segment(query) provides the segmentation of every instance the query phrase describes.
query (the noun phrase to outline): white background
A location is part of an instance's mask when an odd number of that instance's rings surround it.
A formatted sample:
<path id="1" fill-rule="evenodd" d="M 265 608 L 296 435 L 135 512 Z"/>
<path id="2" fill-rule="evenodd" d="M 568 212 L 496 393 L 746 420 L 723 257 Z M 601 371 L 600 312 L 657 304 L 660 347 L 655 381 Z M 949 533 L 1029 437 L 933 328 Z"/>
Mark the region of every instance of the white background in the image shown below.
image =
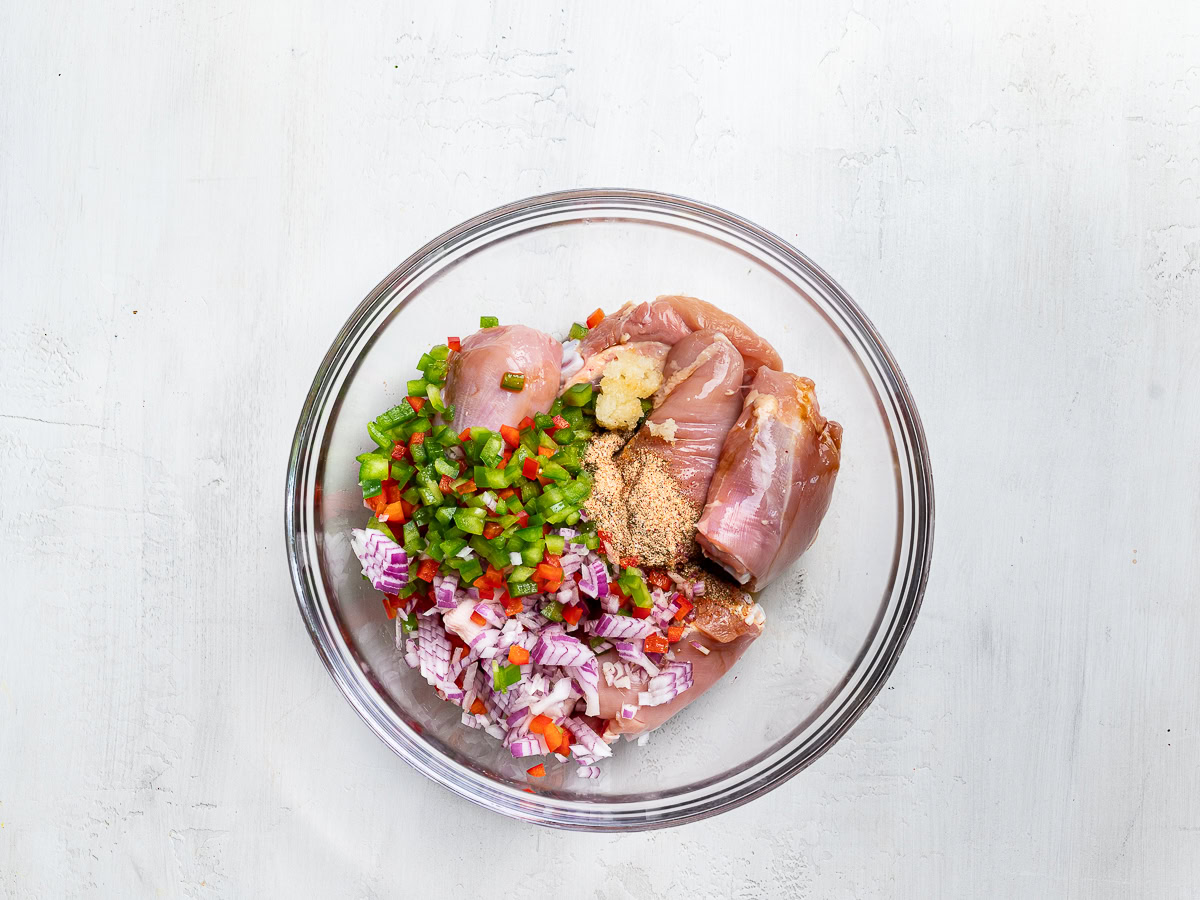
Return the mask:
<path id="1" fill-rule="evenodd" d="M 1200 401 L 1200 11 L 1195 3 L 836 0 L 818 4 L 524 4 L 189 0 L 185 2 L 0 2 L 0 897 L 474 896 L 510 883 L 512 897 L 556 889 L 580 897 L 1189 897 L 1200 883 Z M 893 348 L 923 412 L 933 456 L 939 513 L 933 573 L 915 632 L 887 688 L 844 740 L 811 769 L 765 798 L 710 821 L 661 833 L 605 837 L 550 832 L 488 815 L 418 777 L 365 729 L 320 666 L 294 607 L 282 541 L 283 477 L 294 422 L 319 359 L 355 303 L 413 248 L 470 215 L 524 195 L 578 185 L 652 187 L 713 201 L 780 233 L 812 256 L 856 297 Z"/>

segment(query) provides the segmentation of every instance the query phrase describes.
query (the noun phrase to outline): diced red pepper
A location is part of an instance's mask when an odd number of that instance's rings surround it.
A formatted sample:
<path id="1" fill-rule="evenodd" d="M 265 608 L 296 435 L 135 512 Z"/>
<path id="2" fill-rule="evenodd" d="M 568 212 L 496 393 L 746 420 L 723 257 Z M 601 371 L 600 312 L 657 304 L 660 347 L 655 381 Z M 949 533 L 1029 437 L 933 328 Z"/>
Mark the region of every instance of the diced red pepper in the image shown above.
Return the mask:
<path id="1" fill-rule="evenodd" d="M 680 595 L 676 601 L 679 607 L 673 617 L 675 621 L 682 622 L 684 619 L 693 608 L 693 603 Z"/>
<path id="2" fill-rule="evenodd" d="M 459 474 L 461 475 L 465 472 L 467 468 L 467 464 L 465 460 L 461 459 L 457 461 L 458 463 Z"/>
<path id="3" fill-rule="evenodd" d="M 483 586 L 478 588 L 480 598 L 484 600 L 491 600 L 494 598 L 495 588 L 490 585 L 486 584 Z"/>
<path id="4" fill-rule="evenodd" d="M 584 609 L 582 603 L 564 608 L 562 612 L 563 619 L 569 624 L 573 625 L 577 624 L 583 615 Z"/>
<path id="5" fill-rule="evenodd" d="M 518 446 L 520 439 L 519 431 L 511 426 L 505 425 L 500 426 L 500 432 L 504 440 L 510 448 L 515 448 Z"/>
<path id="6" fill-rule="evenodd" d="M 401 496 L 399 488 L 396 482 L 390 480 L 381 483 L 381 494 L 385 499 L 385 503 L 389 505 L 400 500 Z"/>
<path id="7" fill-rule="evenodd" d="M 427 582 L 431 582 L 438 571 L 440 565 L 438 561 L 428 557 L 421 560 L 417 568 L 417 578 Z"/>
<path id="8" fill-rule="evenodd" d="M 524 665 L 529 663 L 530 657 L 529 651 L 519 645 L 514 644 L 509 648 L 508 657 L 510 663 L 518 665 Z"/>
<path id="9" fill-rule="evenodd" d="M 486 713 L 486 708 L 481 699 L 477 698 L 473 701 L 469 711 L 474 715 L 482 715 Z"/>
<path id="10" fill-rule="evenodd" d="M 393 446 L 390 456 L 392 460 L 400 460 L 404 459 L 408 452 L 407 446 L 404 443 L 398 442 Z"/>
<path id="11" fill-rule="evenodd" d="M 562 574 L 562 569 L 558 565 L 545 562 L 538 564 L 535 570 L 536 574 L 541 577 L 548 580 L 556 579 L 561 580 Z"/>
<path id="12" fill-rule="evenodd" d="M 596 327 L 605 318 L 605 314 L 603 310 L 598 308 L 589 315 L 585 321 L 585 323 L 589 329 Z"/>
<path id="13" fill-rule="evenodd" d="M 639 557 L 636 555 L 630 555 L 628 556 L 623 556 L 619 558 L 619 564 L 623 567 L 636 567 L 639 563 Z"/>
<path id="14" fill-rule="evenodd" d="M 482 615 L 477 612 L 472 612 L 470 619 L 475 625 L 483 626 L 487 624 L 487 620 Z"/>
<path id="15" fill-rule="evenodd" d="M 404 517 L 406 521 L 410 520 L 415 509 L 416 505 L 408 502 L 407 500 L 401 499 L 403 509 Z"/>
<path id="16" fill-rule="evenodd" d="M 406 518 L 403 501 L 399 500 L 386 506 L 376 514 L 382 521 L 386 520 L 389 525 L 402 524 L 405 522 Z"/>
<path id="17" fill-rule="evenodd" d="M 511 453 L 505 453 L 497 465 L 496 468 L 501 470 L 506 468 L 511 459 Z"/>
<path id="18" fill-rule="evenodd" d="M 658 633 L 654 633 L 647 636 L 644 641 L 644 650 L 648 653 L 664 653 L 668 651 L 669 647 L 669 642 L 665 637 Z"/>
<path id="19" fill-rule="evenodd" d="M 414 411 L 419 413 L 424 404 L 427 402 L 427 398 L 423 397 L 409 397 L 408 400 Z"/>
<path id="20" fill-rule="evenodd" d="M 665 592 L 671 589 L 673 582 L 665 572 L 660 569 L 653 569 L 646 572 L 646 580 L 654 587 Z"/>
<path id="21" fill-rule="evenodd" d="M 422 444 L 425 442 L 426 432 L 416 432 L 410 437 L 409 444 L 410 453 L 412 447 L 416 445 Z"/>
<path id="22" fill-rule="evenodd" d="M 546 773 L 544 764 L 539 763 L 527 770 L 528 774 L 533 777 L 544 777 Z"/>
<path id="23" fill-rule="evenodd" d="M 386 499 L 382 492 L 372 497 L 364 498 L 363 502 L 366 507 L 376 514 L 386 507 Z"/>
<path id="24" fill-rule="evenodd" d="M 553 751 L 562 744 L 563 738 L 563 728 L 551 722 L 546 725 L 543 733 L 548 749 Z"/>
<path id="25" fill-rule="evenodd" d="M 385 594 L 383 604 L 389 619 L 396 618 L 401 602 L 397 595 L 389 594 Z"/>
<path id="26" fill-rule="evenodd" d="M 452 492 L 452 481 L 449 476 L 442 475 L 439 481 L 439 490 L 444 494 Z"/>
<path id="27" fill-rule="evenodd" d="M 477 490 L 477 486 L 473 479 L 469 479 L 458 486 L 457 492 L 461 495 L 469 494 Z"/>
<path id="28" fill-rule="evenodd" d="M 523 509 L 516 514 L 517 520 L 517 524 L 522 528 L 528 527 L 529 519 L 529 513 Z"/>
<path id="29" fill-rule="evenodd" d="M 456 352 L 461 350 L 461 342 L 459 337 L 455 336 L 451 336 L 447 338 L 447 345 L 450 350 Z"/>
<path id="30" fill-rule="evenodd" d="M 506 616 L 512 617 L 521 612 L 523 608 L 523 603 L 519 597 L 514 597 L 508 596 L 506 592 L 503 599 L 503 606 Z"/>
<path id="31" fill-rule="evenodd" d="M 525 416 L 517 426 L 519 432 L 520 431 L 528 430 L 534 426 L 534 421 L 530 416 Z"/>
<path id="32" fill-rule="evenodd" d="M 552 720 L 547 716 L 539 714 L 532 719 L 529 725 L 530 732 L 536 734 L 543 734 L 547 725 L 552 724 Z"/>
<path id="33" fill-rule="evenodd" d="M 510 488 L 505 488 L 497 492 L 497 496 L 501 499 L 507 499 L 511 497 L 516 493 L 514 489 Z"/>
<path id="34" fill-rule="evenodd" d="M 649 617 L 651 613 L 651 607 L 641 607 L 633 604 L 631 611 L 632 617 L 638 619 L 645 619 Z"/>
<path id="35" fill-rule="evenodd" d="M 560 415 L 555 415 L 552 419 L 555 431 L 571 427 L 570 423 Z M 548 433 L 549 429 L 547 429 Z"/>
<path id="36" fill-rule="evenodd" d="M 489 564 L 483 577 L 488 584 L 494 587 L 503 587 L 506 583 L 504 575 L 502 571 Z"/>
<path id="37" fill-rule="evenodd" d="M 468 441 L 472 439 L 470 428 L 464 428 L 459 435 L 460 440 L 464 442 Z"/>
<path id="38" fill-rule="evenodd" d="M 537 455 L 540 456 L 549 457 L 553 456 L 556 452 L 555 450 L 544 446 L 539 445 L 537 449 Z"/>
<path id="39" fill-rule="evenodd" d="M 503 532 L 503 527 L 499 524 L 495 522 L 488 522 L 484 526 L 483 537 L 488 540 L 492 540 Z"/>
<path id="40" fill-rule="evenodd" d="M 679 625 L 673 625 L 668 627 L 667 632 L 667 640 L 671 643 L 675 643 L 681 640 L 683 632 L 683 626 Z"/>
<path id="41" fill-rule="evenodd" d="M 535 457 L 526 457 L 522 464 L 522 474 L 527 478 L 532 480 L 538 477 L 540 470 L 540 464 Z"/>
<path id="42" fill-rule="evenodd" d="M 612 544 L 612 538 L 611 534 L 603 529 L 598 529 L 597 532 L 600 541 L 605 544 Z"/>

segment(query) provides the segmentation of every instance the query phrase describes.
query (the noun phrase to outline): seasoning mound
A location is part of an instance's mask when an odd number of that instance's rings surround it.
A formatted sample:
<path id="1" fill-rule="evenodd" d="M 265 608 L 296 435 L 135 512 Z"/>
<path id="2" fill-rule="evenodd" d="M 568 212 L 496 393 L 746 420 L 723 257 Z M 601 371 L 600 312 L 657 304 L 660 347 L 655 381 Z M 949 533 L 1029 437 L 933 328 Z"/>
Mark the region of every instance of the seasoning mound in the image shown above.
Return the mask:
<path id="1" fill-rule="evenodd" d="M 694 528 L 701 511 L 698 506 L 686 498 L 661 457 L 636 447 L 620 453 L 627 436 L 614 431 L 598 435 L 589 445 L 583 463 L 594 476 L 593 491 L 584 508 L 591 520 L 611 537 L 613 551 L 619 558 L 636 557 L 640 565 L 671 567 L 688 558 L 694 551 Z"/>

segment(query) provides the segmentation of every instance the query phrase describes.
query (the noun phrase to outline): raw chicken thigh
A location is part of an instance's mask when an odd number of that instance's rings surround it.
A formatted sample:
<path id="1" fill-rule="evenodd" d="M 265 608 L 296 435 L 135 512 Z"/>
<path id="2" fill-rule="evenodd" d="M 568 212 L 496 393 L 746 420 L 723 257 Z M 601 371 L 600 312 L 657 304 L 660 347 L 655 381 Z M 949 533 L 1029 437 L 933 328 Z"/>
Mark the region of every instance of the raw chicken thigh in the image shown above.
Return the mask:
<path id="1" fill-rule="evenodd" d="M 753 641 L 762 633 L 763 614 L 757 604 L 748 604 L 745 626 L 738 636 L 726 642 L 719 641 L 694 628 L 689 628 L 674 649 L 675 661 L 691 663 L 692 687 L 665 703 L 655 706 L 639 706 L 633 718 L 625 719 L 620 714 L 622 705 L 638 706 L 640 693 L 646 690 L 645 682 L 625 687 L 610 685 L 602 678 L 599 687 L 599 715 L 609 720 L 606 737 L 624 734 L 632 736 L 657 727 L 690 704 L 722 678 L 734 665 Z M 696 647 L 703 646 L 707 653 Z"/>
<path id="2" fill-rule="evenodd" d="M 684 495 L 699 509 L 705 502 L 710 482 L 716 469 L 727 433 L 736 421 L 742 409 L 741 388 L 743 377 L 743 359 L 724 333 L 706 329 L 691 333 L 675 344 L 665 362 L 663 383 L 654 397 L 655 407 L 621 456 L 628 457 L 640 451 L 651 452 L 663 458 Z"/>
<path id="3" fill-rule="evenodd" d="M 707 505 L 697 527 L 697 542 L 706 556 L 724 567 L 748 590 L 761 590 L 772 581 L 809 546 L 828 507 L 840 462 L 842 427 L 820 415 L 813 381 L 762 367 L 753 382 L 740 417 L 728 435 L 716 473 L 709 488 Z"/>
<path id="4" fill-rule="evenodd" d="M 517 425 L 524 417 L 547 412 L 558 393 L 562 356 L 562 344 L 551 336 L 525 325 L 510 325 L 483 329 L 462 340 L 460 352 L 454 354 L 449 367 L 444 395 L 445 403 L 455 405 L 454 428 L 459 429 L 480 426 L 495 430 L 502 425 Z M 524 388 L 517 393 L 500 388 L 501 378 L 507 371 L 525 375 Z"/>
<path id="5" fill-rule="evenodd" d="M 661 354 L 661 347 L 648 347 L 643 350 L 643 345 L 660 345 L 673 346 L 692 332 L 708 329 L 722 332 L 743 356 L 746 382 L 751 380 L 760 367 L 782 369 L 782 360 L 771 345 L 738 319 L 702 300 L 684 296 L 660 296 L 653 301 L 636 304 L 628 303 L 593 328 L 580 344 L 579 351 L 584 360 L 584 367 L 573 377 L 573 381 L 593 381 L 599 377 L 605 365 L 598 356 L 604 351 L 619 345 L 634 346 L 640 352 Z"/>

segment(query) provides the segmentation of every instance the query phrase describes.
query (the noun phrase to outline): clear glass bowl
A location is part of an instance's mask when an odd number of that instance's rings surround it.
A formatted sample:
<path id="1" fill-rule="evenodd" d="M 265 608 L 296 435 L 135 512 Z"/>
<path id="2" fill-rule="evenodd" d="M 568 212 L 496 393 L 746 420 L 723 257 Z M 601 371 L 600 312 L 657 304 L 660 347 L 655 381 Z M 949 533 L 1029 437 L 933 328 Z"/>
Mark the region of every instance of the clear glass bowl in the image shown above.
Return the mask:
<path id="1" fill-rule="evenodd" d="M 510 204 L 463 223 L 415 252 L 362 301 L 337 336 L 315 377 L 297 427 L 287 476 L 286 540 L 298 604 L 318 652 L 342 692 L 375 733 L 417 770 L 477 804 L 512 817 L 563 828 L 610 831 L 663 827 L 710 816 L 771 790 L 812 762 L 848 729 L 883 685 L 914 623 L 927 578 L 933 531 L 933 488 L 925 436 L 905 381 L 886 346 L 862 312 L 828 275 L 779 238 L 730 213 L 683 198 L 642 191 L 588 190 L 545 195 Z M 697 295 L 738 316 L 773 342 L 789 370 L 815 379 L 823 412 L 845 426 L 842 464 L 831 507 L 815 543 L 792 570 L 760 596 L 768 626 L 728 676 L 640 746 L 622 741 L 596 781 L 576 777 L 574 764 L 547 766 L 548 776 L 535 780 L 492 738 L 459 725 L 459 710 L 441 701 L 394 649 L 394 631 L 377 594 L 364 582 L 346 537 L 365 522 L 354 457 L 369 446 L 364 424 L 401 397 L 413 363 L 429 344 L 474 331 L 481 313 L 562 333 L 589 311 L 668 293 Z"/>

